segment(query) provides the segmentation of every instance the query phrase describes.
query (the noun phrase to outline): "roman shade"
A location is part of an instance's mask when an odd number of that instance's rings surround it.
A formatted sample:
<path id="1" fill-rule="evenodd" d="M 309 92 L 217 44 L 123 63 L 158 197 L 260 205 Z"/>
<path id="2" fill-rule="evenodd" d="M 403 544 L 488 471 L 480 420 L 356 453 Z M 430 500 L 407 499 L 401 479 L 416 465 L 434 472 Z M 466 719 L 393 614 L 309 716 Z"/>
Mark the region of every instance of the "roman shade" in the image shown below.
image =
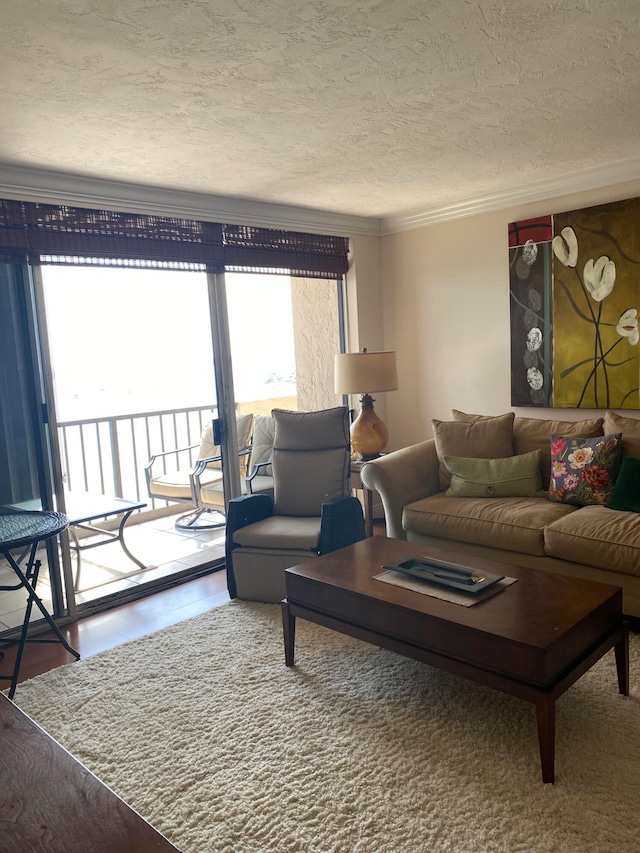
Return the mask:
<path id="1" fill-rule="evenodd" d="M 212 271 L 260 271 L 298 276 L 334 279 L 341 277 L 348 269 L 348 238 L 160 216 L 0 199 L 0 261 L 66 264 L 168 267 Z"/>

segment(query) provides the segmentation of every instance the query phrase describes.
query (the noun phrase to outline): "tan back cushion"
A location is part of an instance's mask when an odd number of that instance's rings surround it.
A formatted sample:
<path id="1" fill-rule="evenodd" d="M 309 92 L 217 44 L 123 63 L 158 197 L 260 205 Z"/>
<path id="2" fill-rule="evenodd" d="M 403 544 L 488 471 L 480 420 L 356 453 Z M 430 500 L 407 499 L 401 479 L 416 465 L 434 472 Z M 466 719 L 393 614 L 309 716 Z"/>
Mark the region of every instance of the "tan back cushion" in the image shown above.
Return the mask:
<path id="1" fill-rule="evenodd" d="M 623 456 L 630 456 L 640 459 L 640 419 L 630 417 L 622 416 L 613 412 L 607 411 L 604 418 L 604 434 L 622 432 L 622 452 Z"/>
<path id="2" fill-rule="evenodd" d="M 513 455 L 513 430 L 514 412 L 494 417 L 472 416 L 473 421 L 459 420 L 449 421 L 431 420 L 439 463 L 439 479 L 442 490 L 450 487 L 451 475 L 444 463 L 444 456 L 470 457 L 488 459 L 509 457 Z"/>
<path id="3" fill-rule="evenodd" d="M 272 458 L 274 482 L 274 514 L 292 516 L 320 516 L 323 502 L 349 495 L 350 451 L 349 419 L 347 407 L 337 407 L 316 412 L 296 412 L 274 409 L 272 413 L 275 423 L 274 448 Z"/>
<path id="4" fill-rule="evenodd" d="M 545 490 L 549 488 L 551 469 L 551 463 L 550 440 L 552 435 L 589 438 L 603 435 L 603 418 L 586 419 L 578 421 L 566 421 L 537 418 L 516 417 L 513 426 L 513 433 L 514 453 L 518 455 L 541 449 L 541 469 L 542 483 Z"/>
<path id="5" fill-rule="evenodd" d="M 474 423 L 480 420 L 489 420 L 498 417 L 504 417 L 502 416 L 490 416 L 477 414 L 467 413 L 452 408 L 451 413 L 452 420 L 457 421 L 461 421 L 469 423 Z M 511 414 L 516 415 L 513 413 L 506 413 Z"/>
<path id="6" fill-rule="evenodd" d="M 265 416 L 255 416 L 254 421 L 251 463 L 251 467 L 271 460 L 273 449 L 275 429 L 275 422 L 271 415 Z M 259 469 L 258 475 L 265 476 L 272 476 L 272 465 L 265 465 L 265 467 Z"/>
<path id="7" fill-rule="evenodd" d="M 220 447 L 214 443 L 213 432 L 213 421 L 209 419 L 203 430 L 201 438 L 201 443 L 198 455 L 198 459 L 208 458 L 208 457 L 220 455 Z M 254 418 L 253 414 L 236 414 L 236 421 L 238 448 L 241 449 L 250 444 Z M 248 455 L 240 457 L 239 461 L 240 477 L 243 478 L 247 476 Z M 206 465 L 210 468 L 222 469 L 222 462 L 219 460 Z"/>

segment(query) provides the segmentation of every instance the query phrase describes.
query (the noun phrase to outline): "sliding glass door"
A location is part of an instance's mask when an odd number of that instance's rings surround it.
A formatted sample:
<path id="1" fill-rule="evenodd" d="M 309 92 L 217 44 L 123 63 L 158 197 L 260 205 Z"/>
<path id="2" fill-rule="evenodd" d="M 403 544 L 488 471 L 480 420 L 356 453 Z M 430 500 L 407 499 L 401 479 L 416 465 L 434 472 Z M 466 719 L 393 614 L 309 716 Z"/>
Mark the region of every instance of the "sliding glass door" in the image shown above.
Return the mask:
<path id="1" fill-rule="evenodd" d="M 179 531 L 174 519 L 194 506 L 150 497 L 144 470 L 155 456 L 162 475 L 194 466 L 204 429 L 216 419 L 223 459 L 237 459 L 236 415 L 268 416 L 274 407 L 309 411 L 341 404 L 333 389 L 333 354 L 341 350 L 341 281 L 244 272 L 215 273 L 161 269 L 45 264 L 34 268 L 33 317 L 14 328 L 34 327 L 34 335 L 3 340 L 13 353 L 22 345 L 29 357 L 39 353 L 44 391 L 30 392 L 28 412 L 23 416 L 33 429 L 48 429 L 52 447 L 45 507 L 62 509 L 86 526 L 71 526 L 72 535 L 53 571 L 55 587 L 68 590 L 69 605 L 81 614 L 94 611 L 193 573 L 224 559 L 224 529 Z M 12 475 L 36 483 L 14 493 L 38 500 L 37 456 L 18 444 L 27 440 L 28 431 L 18 429 L 7 461 L 21 469 Z M 92 526 L 118 534 L 125 513 L 81 519 L 106 507 L 105 499 L 135 505 L 124 526 L 125 551 L 121 542 L 79 551 L 94 540 Z M 242 493 L 239 466 L 222 464 L 223 494 L 227 499 Z M 38 393 L 47 404 L 48 424 L 37 427 L 45 409 L 38 410 Z M 58 613 L 64 612 L 67 602 L 61 598 Z M 26 318 L 31 308 L 22 306 Z"/>
<path id="2" fill-rule="evenodd" d="M 181 470 L 186 464 L 177 447 L 187 445 L 187 472 L 198 455 L 203 428 L 215 422 L 218 428 L 207 440 L 210 447 L 220 448 L 223 499 L 241 494 L 237 418 L 246 414 L 267 415 L 274 406 L 312 411 L 342 402 L 333 392 L 333 355 L 342 349 L 340 279 L 348 268 L 348 238 L 127 212 L 1 199 L 0 204 L 0 259 L 25 264 L 4 269 L 0 298 L 2 341 L 11 357 L 4 363 L 0 460 L 7 483 L 3 500 L 71 512 L 74 520 L 51 561 L 52 610 L 58 615 L 93 604 L 80 576 L 81 535 L 91 535 L 94 521 L 114 536 L 95 544 L 95 553 L 114 554 L 130 562 L 105 606 L 161 583 L 211 568 L 215 563 L 180 550 L 173 523 L 137 551 L 128 534 L 135 521 L 148 511 L 154 519 L 173 512 L 182 499 L 173 491 L 169 499 L 159 503 L 148 480 L 151 457 L 162 459 L 161 476 L 174 477 L 169 463 Z M 119 501 L 120 512 L 98 512 L 105 500 L 77 512 L 71 499 L 74 494 Z"/>
<path id="3" fill-rule="evenodd" d="M 176 517 L 191 516 L 199 507 L 192 499 L 189 472 L 199 457 L 203 436 L 212 444 L 215 424 L 222 423 L 226 416 L 216 390 L 216 338 L 211 325 L 217 314 L 216 279 L 204 272 L 108 266 L 43 265 L 38 269 L 44 348 L 50 369 L 50 419 L 57 438 L 61 473 L 60 508 L 69 515 L 75 596 L 80 612 L 99 609 L 106 603 L 136 597 L 151 586 L 160 586 L 177 576 L 189 576 L 201 566 L 223 561 L 223 521 L 215 527 L 175 528 Z M 225 377 L 224 403 L 233 411 L 233 394 Z M 170 483 L 165 500 L 163 489 L 150 487 L 151 477 Z M 229 496 L 240 487 L 223 477 L 222 490 L 229 486 Z M 234 437 L 221 430 L 225 440 L 224 455 Z M 183 482 L 180 497 L 173 484 Z"/>

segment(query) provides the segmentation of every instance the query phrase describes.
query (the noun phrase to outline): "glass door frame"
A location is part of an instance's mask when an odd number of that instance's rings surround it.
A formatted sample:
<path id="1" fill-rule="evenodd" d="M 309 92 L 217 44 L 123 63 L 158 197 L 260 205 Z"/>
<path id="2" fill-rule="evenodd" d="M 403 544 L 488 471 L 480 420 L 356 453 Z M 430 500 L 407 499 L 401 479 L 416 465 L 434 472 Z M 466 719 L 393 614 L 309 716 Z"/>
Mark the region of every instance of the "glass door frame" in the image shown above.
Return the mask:
<path id="1" fill-rule="evenodd" d="M 54 436 L 49 425 L 46 368 L 46 361 L 43 357 L 37 300 L 37 273 L 31 265 L 26 263 L 8 264 L 13 269 L 14 285 L 19 301 L 19 335 L 15 341 L 16 351 L 24 361 L 24 401 L 30 413 L 30 441 L 32 445 L 38 493 L 27 501 L 28 509 L 56 510 L 55 470 L 56 460 L 56 451 L 53 444 Z M 69 535 L 65 531 L 58 536 L 63 548 L 58 549 L 55 538 L 47 540 L 45 545 L 51 590 L 51 606 L 49 611 L 56 620 L 63 623 L 76 620 L 75 600 L 68 594 L 71 571 L 71 560 L 64 558 Z M 45 630 L 47 623 L 41 620 Z"/>
<path id="2" fill-rule="evenodd" d="M 48 487 L 51 495 L 49 509 L 57 508 L 61 512 L 65 511 L 61 454 L 58 434 L 54 387 L 53 373 L 50 355 L 49 340 L 41 265 L 31 263 L 29 266 L 33 304 L 33 314 L 36 332 L 32 345 L 32 352 L 36 353 L 40 377 L 42 422 L 41 427 L 49 458 L 49 467 Z M 62 586 L 66 594 L 66 610 L 69 621 L 75 621 L 77 617 L 77 606 L 74 589 L 71 551 L 69 543 L 69 535 L 66 531 L 60 536 Z M 53 589 L 61 586 L 59 578 L 59 562 L 50 566 L 50 581 Z"/>
<path id="3" fill-rule="evenodd" d="M 214 370 L 218 411 L 221 422 L 220 449 L 222 460 L 223 493 L 226 507 L 230 499 L 241 495 L 241 489 L 239 468 L 237 464 L 227 464 L 228 460 L 238 459 L 238 443 L 235 411 L 236 407 L 231 356 L 231 349 L 226 292 L 225 272 L 207 273 L 212 341 L 214 361 Z"/>

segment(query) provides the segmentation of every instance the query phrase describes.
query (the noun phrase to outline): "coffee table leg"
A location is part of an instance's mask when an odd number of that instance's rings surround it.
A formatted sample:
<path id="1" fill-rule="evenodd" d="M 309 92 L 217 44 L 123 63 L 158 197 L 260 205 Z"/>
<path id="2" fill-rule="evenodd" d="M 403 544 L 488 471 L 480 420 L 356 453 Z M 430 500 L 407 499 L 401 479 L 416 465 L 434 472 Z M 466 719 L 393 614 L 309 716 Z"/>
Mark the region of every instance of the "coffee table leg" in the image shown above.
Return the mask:
<path id="1" fill-rule="evenodd" d="M 625 624 L 623 630 L 623 636 L 619 642 L 615 645 L 615 654 L 619 691 L 622 695 L 629 696 L 629 640 L 628 625 Z"/>
<path id="2" fill-rule="evenodd" d="M 287 598 L 281 602 L 282 611 L 285 659 L 286 666 L 291 667 L 294 665 L 295 629 L 296 616 L 291 615 Z"/>
<path id="3" fill-rule="evenodd" d="M 542 773 L 543 783 L 554 783 L 555 741 L 555 697 L 541 692 L 536 699 L 536 713 Z"/>

